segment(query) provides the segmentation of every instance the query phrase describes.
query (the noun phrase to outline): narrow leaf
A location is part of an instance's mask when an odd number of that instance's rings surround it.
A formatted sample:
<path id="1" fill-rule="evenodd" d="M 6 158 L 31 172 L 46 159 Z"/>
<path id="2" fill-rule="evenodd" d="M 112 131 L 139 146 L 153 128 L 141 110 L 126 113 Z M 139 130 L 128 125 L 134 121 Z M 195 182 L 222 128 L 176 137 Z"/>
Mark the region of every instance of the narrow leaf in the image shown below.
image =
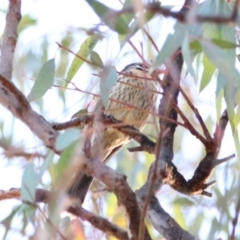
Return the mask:
<path id="1" fill-rule="evenodd" d="M 186 33 L 186 35 L 182 44 L 182 51 L 185 62 L 186 62 L 187 68 L 189 72 L 192 76 L 193 77 L 195 78 L 195 74 L 192 64 L 191 53 L 189 48 L 189 44 L 188 33 Z"/>
<path id="2" fill-rule="evenodd" d="M 235 112 L 234 109 L 234 103 L 236 91 L 235 87 L 234 89 L 230 84 L 227 84 L 224 92 L 224 97 L 227 105 L 228 117 L 232 127 L 233 131 L 237 130 L 236 129 L 234 125 Z"/>
<path id="3" fill-rule="evenodd" d="M 79 140 L 72 142 L 63 152 L 60 157 L 59 160 L 56 165 L 55 168 L 54 182 L 58 182 L 58 180 L 62 178 L 64 173 L 67 169 L 71 163 L 72 158 L 74 155 L 74 151 L 76 144 L 78 141 Z"/>
<path id="4" fill-rule="evenodd" d="M 71 64 L 67 74 L 67 80 L 65 86 L 69 85 L 68 84 L 73 78 L 82 65 L 85 61 L 82 59 L 87 59 L 87 58 L 92 50 L 96 44 L 98 40 L 99 39 L 95 36 L 93 35 L 89 37 L 81 44 L 79 51 L 77 53 L 78 56 L 75 56 Z M 81 58 L 77 57 L 80 56 Z"/>
<path id="5" fill-rule="evenodd" d="M 92 63 L 96 66 L 100 68 L 103 68 L 104 66 L 103 62 L 98 53 L 94 51 L 92 51 L 90 55 L 90 59 Z"/>
<path id="6" fill-rule="evenodd" d="M 34 202 L 35 198 L 35 189 L 37 185 L 38 181 L 38 176 L 36 172 L 35 171 L 33 163 L 28 163 L 30 164 L 27 164 L 24 172 L 22 177 L 21 190 L 21 198 L 26 201 L 33 202 Z"/>
<path id="7" fill-rule="evenodd" d="M 118 33 L 123 35 L 127 34 L 129 29 L 128 26 L 134 15 L 133 13 L 124 12 L 121 14 L 120 14 L 116 11 L 108 7 L 102 3 L 98 1 L 94 0 L 87 0 L 87 2 L 92 8 L 101 20 L 109 27 L 113 30 L 117 31 Z"/>
<path id="8" fill-rule="evenodd" d="M 237 153 L 238 161 L 240 161 L 240 147 L 239 136 L 238 131 L 235 131 L 233 134 L 234 141 L 235 145 L 235 148 Z"/>
<path id="9" fill-rule="evenodd" d="M 224 94 L 224 88 L 226 83 L 225 82 L 224 76 L 220 73 L 218 73 L 217 81 L 216 96 L 216 111 L 217 119 L 220 119 L 220 117 L 222 113 L 222 105 Z"/>
<path id="10" fill-rule="evenodd" d="M 37 99 L 41 97 L 46 93 L 48 89 L 52 87 L 54 81 L 55 67 L 55 59 L 50 59 L 52 60 L 47 61 L 42 67 L 36 80 L 27 98 L 28 98 L 29 101 L 32 101 Z"/>
<path id="11" fill-rule="evenodd" d="M 102 102 L 105 107 L 107 107 L 109 99 L 109 92 L 116 83 L 117 79 L 117 75 L 116 71 L 114 67 L 110 67 L 105 69 L 104 70 L 102 76 L 100 80 L 100 93 Z"/>
<path id="12" fill-rule="evenodd" d="M 79 137 L 79 130 L 75 129 L 68 129 L 66 130 L 62 133 L 58 135 L 56 142 L 56 149 L 60 151 L 61 151 L 67 147 Z"/>
<path id="13" fill-rule="evenodd" d="M 210 41 L 202 39 L 199 40 L 204 51 L 204 52 L 208 58 L 217 68 L 225 77 L 227 81 L 227 84 L 230 84 L 235 87 L 240 87 L 240 75 L 239 73 L 235 67 L 231 62 L 228 55 L 228 51 L 226 51 L 220 48 L 214 44 Z"/>
<path id="14" fill-rule="evenodd" d="M 171 56 L 181 45 L 185 35 L 186 31 L 186 26 L 183 25 L 179 23 L 178 23 L 176 24 L 175 25 L 175 30 L 174 34 L 169 34 L 164 43 L 162 49 L 158 55 L 157 56 L 155 60 L 154 66 L 159 66 L 163 64 L 169 56 Z"/>
<path id="15" fill-rule="evenodd" d="M 209 83 L 212 77 L 214 72 L 215 72 L 216 68 L 212 63 L 206 56 L 204 53 L 203 58 L 203 72 L 200 84 L 200 91 L 202 91 Z"/>
<path id="16" fill-rule="evenodd" d="M 94 0 L 86 0 L 86 1 L 91 7 L 99 17 L 101 19 L 108 13 L 112 10 L 111 9 L 102 3 L 98 1 Z"/>
<path id="17" fill-rule="evenodd" d="M 201 53 L 202 52 L 202 48 L 200 42 L 197 40 L 193 40 L 195 41 L 190 42 L 190 49 L 196 54 Z"/>

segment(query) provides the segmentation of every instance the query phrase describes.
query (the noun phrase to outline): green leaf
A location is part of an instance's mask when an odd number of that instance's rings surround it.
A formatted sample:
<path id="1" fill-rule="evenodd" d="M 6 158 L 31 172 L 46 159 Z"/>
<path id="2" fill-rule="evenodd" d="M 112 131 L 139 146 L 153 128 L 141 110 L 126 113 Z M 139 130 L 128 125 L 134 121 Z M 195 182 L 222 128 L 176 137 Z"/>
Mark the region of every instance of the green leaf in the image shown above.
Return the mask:
<path id="1" fill-rule="evenodd" d="M 49 89 L 52 87 L 54 81 L 55 67 L 55 59 L 50 59 L 52 60 L 47 61 L 42 67 L 36 80 L 27 98 L 28 98 L 29 101 L 32 101 L 37 99 L 43 96 L 47 91 Z"/>
<path id="2" fill-rule="evenodd" d="M 188 71 L 189 71 L 193 78 L 194 77 L 195 79 L 195 74 L 192 64 L 192 60 L 191 53 L 189 47 L 189 37 L 187 32 L 186 35 L 182 44 L 182 53 L 187 66 Z"/>
<path id="3" fill-rule="evenodd" d="M 55 175 L 53 180 L 55 181 L 53 182 L 58 182 L 58 180 L 62 178 L 65 172 L 68 168 L 71 162 L 73 155 L 74 157 L 74 152 L 76 144 L 77 144 L 78 140 L 72 142 L 62 153 L 55 167 Z"/>
<path id="4" fill-rule="evenodd" d="M 155 60 L 154 66 L 156 67 L 160 66 L 165 62 L 167 58 L 173 54 L 181 45 L 184 39 L 186 32 L 186 26 L 182 24 L 178 23 L 176 23 L 174 28 L 175 30 L 174 34 L 169 34 L 166 39 L 160 52 L 157 56 Z"/>
<path id="5" fill-rule="evenodd" d="M 229 42 L 224 40 L 216 39 L 212 39 L 212 42 L 221 48 L 226 49 L 235 49 L 237 46 L 235 42 L 233 43 L 234 42 Z"/>
<path id="6" fill-rule="evenodd" d="M 93 36 L 89 36 L 81 45 L 80 48 L 77 53 L 78 56 L 75 56 L 71 64 L 67 74 L 67 80 L 65 86 L 67 86 L 70 81 L 71 83 L 71 81 L 77 72 L 85 61 L 83 59 L 86 59 L 88 59 L 87 58 L 92 50 L 95 46 L 98 40 L 98 39 L 96 36 L 92 35 Z M 77 57 L 79 56 L 82 58 Z"/>
<path id="7" fill-rule="evenodd" d="M 7 239 L 6 237 L 8 233 L 8 232 L 11 228 L 11 224 L 14 218 L 19 211 L 22 205 L 20 205 L 15 207 L 14 207 L 8 216 L 3 219 L 2 219 L 0 223 L 4 226 L 5 226 L 5 232 L 2 239 L 5 240 L 3 239 Z"/>
<path id="8" fill-rule="evenodd" d="M 22 17 L 20 22 L 18 26 L 18 34 L 27 28 L 36 24 L 37 22 L 38 21 L 34 18 L 33 18 L 28 14 L 27 14 Z"/>
<path id="9" fill-rule="evenodd" d="M 121 49 L 126 44 L 131 37 L 135 35 L 135 33 L 143 27 L 138 23 L 142 22 L 138 20 L 142 18 L 145 20 L 145 24 L 146 24 L 156 15 L 151 12 L 147 11 L 142 14 L 144 14 L 143 18 L 140 14 L 137 19 L 135 16 L 135 19 L 133 14 L 132 18 L 127 19 L 126 21 L 128 21 L 128 30 L 127 34 L 123 35 L 119 34 L 119 40 L 121 44 Z M 129 25 L 130 23 L 130 27 Z"/>
<path id="10" fill-rule="evenodd" d="M 237 154 L 238 160 L 239 162 L 240 156 L 240 145 L 238 131 L 234 131 L 233 134 L 234 141 L 235 145 L 235 147 Z"/>
<path id="11" fill-rule="evenodd" d="M 100 68 L 103 68 L 104 66 L 103 62 L 98 53 L 94 51 L 92 51 L 90 55 L 90 59 L 92 63 L 96 66 Z"/>
<path id="12" fill-rule="evenodd" d="M 33 202 L 35 201 L 35 189 L 38 183 L 38 181 L 39 177 L 35 171 L 33 163 L 28 163 L 26 166 L 25 170 L 22 177 L 21 190 L 21 198 L 26 201 Z"/>
<path id="13" fill-rule="evenodd" d="M 105 68 L 102 74 L 102 76 L 100 80 L 100 95 L 102 102 L 105 107 L 107 107 L 109 99 L 109 92 L 116 83 L 117 81 L 117 75 L 116 71 L 114 67 L 107 67 L 109 68 Z"/>
<path id="14" fill-rule="evenodd" d="M 203 58 L 203 72 L 200 84 L 200 91 L 202 91 L 209 83 L 216 69 L 216 68 L 212 63 L 206 56 L 204 53 Z"/>
<path id="15" fill-rule="evenodd" d="M 228 55 L 228 51 L 226 51 L 220 48 L 214 44 L 210 41 L 202 39 L 201 38 L 200 42 L 205 54 L 208 58 L 218 69 L 221 73 L 225 76 L 227 84 L 231 84 L 234 87 L 239 87 L 240 85 L 240 75 L 236 68 L 235 69 L 235 64 L 232 64 L 232 60 L 230 59 Z"/>
<path id="16" fill-rule="evenodd" d="M 222 111 L 222 105 L 224 94 L 224 89 L 225 84 L 224 83 L 224 86 L 220 86 L 222 85 L 222 80 L 220 79 L 225 77 L 221 74 L 222 73 L 218 74 L 217 81 L 216 98 L 216 111 L 217 119 L 220 119 Z M 224 82 L 225 83 L 224 78 L 223 80 Z"/>
<path id="17" fill-rule="evenodd" d="M 52 151 L 50 151 L 45 159 L 46 160 L 44 160 L 39 172 L 39 178 L 41 178 L 46 171 L 47 170 L 48 170 L 51 163 L 53 162 L 54 154 Z"/>
<path id="18" fill-rule="evenodd" d="M 190 44 L 190 49 L 196 54 L 201 53 L 203 51 L 200 43 L 198 40 L 193 40 L 195 41 L 191 41 Z"/>
<path id="19" fill-rule="evenodd" d="M 128 26 L 134 15 L 133 13 L 124 12 L 121 14 L 120 14 L 116 11 L 108 7 L 102 3 L 98 1 L 94 0 L 87 0 L 87 2 L 95 12 L 102 21 L 109 27 L 113 30 L 117 31 L 118 33 L 123 35 L 127 34 L 129 29 Z"/>
<path id="20" fill-rule="evenodd" d="M 100 2 L 95 0 L 86 0 L 86 1 L 99 17 L 101 19 L 108 13 L 111 11 L 114 11 L 108 7 Z"/>
<path id="21" fill-rule="evenodd" d="M 57 136 L 56 145 L 56 149 L 59 151 L 61 151 L 67 147 L 79 137 L 79 130 L 75 129 L 68 129 L 66 130 L 62 133 Z"/>
<path id="22" fill-rule="evenodd" d="M 123 15 L 116 15 L 116 16 L 113 21 L 110 17 L 106 22 L 106 23 L 110 28 L 114 30 L 118 33 L 122 35 L 123 35 L 127 34 L 129 29 L 127 19 L 128 21 L 128 18 Z M 129 20 L 130 18 L 131 20 L 131 16 L 129 16 Z"/>
<path id="23" fill-rule="evenodd" d="M 211 39 L 213 43 L 219 47 L 224 51 L 226 52 L 224 60 L 229 62 L 229 63 L 234 65 L 235 64 L 235 60 L 236 50 L 235 51 L 236 43 L 236 30 L 234 26 L 227 25 L 223 24 L 211 23 L 206 23 L 204 24 L 203 25 L 203 37 L 206 39 Z M 206 10 L 208 14 L 212 16 L 214 15 L 228 17 L 232 15 L 232 9 L 229 8 L 228 4 L 227 4 L 223 1 L 217 1 L 213 0 L 215 1 L 210 1 L 212 6 L 208 6 Z"/>
<path id="24" fill-rule="evenodd" d="M 236 113 L 234 119 L 233 123 L 234 121 L 234 126 L 237 127 L 240 121 L 240 91 L 238 90 L 236 94 L 236 98 L 237 108 Z"/>
<path id="25" fill-rule="evenodd" d="M 23 222 L 22 230 L 24 230 L 27 226 L 29 223 L 30 221 L 34 226 L 35 222 L 35 219 L 36 207 L 33 206 L 25 203 L 24 202 L 21 206 L 21 209 L 20 207 L 19 212 L 22 212 L 23 216 L 22 224 Z"/>
<path id="26" fill-rule="evenodd" d="M 236 89 L 229 84 L 227 84 L 225 88 L 224 95 L 224 96 L 227 106 L 228 117 L 232 127 L 233 131 L 233 133 L 236 129 L 234 125 L 235 112 L 234 109 L 234 101 L 235 99 Z"/>
<path id="27" fill-rule="evenodd" d="M 176 220 L 181 227 L 185 229 L 187 228 L 186 222 L 186 218 L 184 214 L 183 215 L 182 207 L 178 205 L 174 205 L 173 212 L 174 210 L 174 215 Z"/>

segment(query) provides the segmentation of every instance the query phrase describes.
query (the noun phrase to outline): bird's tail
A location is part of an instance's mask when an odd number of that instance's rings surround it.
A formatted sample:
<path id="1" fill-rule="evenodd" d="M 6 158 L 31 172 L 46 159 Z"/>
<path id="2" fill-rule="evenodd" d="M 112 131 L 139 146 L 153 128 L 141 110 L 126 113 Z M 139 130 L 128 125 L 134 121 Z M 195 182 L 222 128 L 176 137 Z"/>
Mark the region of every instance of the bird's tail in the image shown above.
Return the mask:
<path id="1" fill-rule="evenodd" d="M 89 176 L 85 174 L 79 173 L 74 180 L 74 182 L 70 188 L 69 188 L 68 192 L 69 196 L 75 200 L 77 200 L 80 205 L 83 203 L 88 190 L 93 180 L 93 177 Z"/>

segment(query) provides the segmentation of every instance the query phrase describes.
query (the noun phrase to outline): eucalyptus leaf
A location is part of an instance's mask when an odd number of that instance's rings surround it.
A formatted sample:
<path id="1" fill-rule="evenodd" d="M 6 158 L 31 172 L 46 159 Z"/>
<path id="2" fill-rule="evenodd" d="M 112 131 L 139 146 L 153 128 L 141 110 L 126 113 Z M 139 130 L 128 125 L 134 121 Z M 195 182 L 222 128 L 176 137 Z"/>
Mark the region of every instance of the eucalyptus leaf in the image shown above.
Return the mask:
<path id="1" fill-rule="evenodd" d="M 35 189 L 38 183 L 39 177 L 35 171 L 33 163 L 28 163 L 25 168 L 22 178 L 21 187 L 21 198 L 26 201 L 33 202 L 35 201 Z"/>
<path id="2" fill-rule="evenodd" d="M 50 151 L 45 159 L 46 160 L 44 160 L 39 172 L 39 178 L 41 178 L 46 171 L 46 169 L 47 171 L 49 167 L 52 162 L 53 162 L 54 154 L 52 151 Z"/>
<path id="3" fill-rule="evenodd" d="M 94 51 L 92 51 L 90 55 L 90 59 L 92 63 L 96 66 L 100 68 L 103 68 L 104 66 L 103 62 L 98 53 Z"/>
<path id="4" fill-rule="evenodd" d="M 225 77 L 228 85 L 229 84 L 236 88 L 240 87 L 240 75 L 238 71 L 235 67 L 236 66 L 232 64 L 230 58 L 229 60 L 228 52 L 220 48 L 214 44 L 210 41 L 202 39 L 200 40 L 199 40 L 204 51 L 204 52 L 208 58 L 216 67 Z"/>
<path id="5" fill-rule="evenodd" d="M 116 83 L 117 81 L 117 75 L 116 71 L 114 67 L 109 67 L 105 68 L 102 74 L 102 76 L 100 80 L 100 95 L 102 102 L 105 107 L 107 107 L 109 100 L 109 92 Z"/>
<path id="6" fill-rule="evenodd" d="M 37 99 L 43 96 L 47 91 L 49 89 L 52 87 L 54 81 L 55 69 L 55 59 L 50 59 L 52 60 L 47 61 L 42 67 L 36 80 L 27 98 L 28 98 L 29 101 L 32 101 Z"/>
<path id="7" fill-rule="evenodd" d="M 56 145 L 56 149 L 59 151 L 61 151 L 67 147 L 79 137 L 79 130 L 75 129 L 68 129 L 66 130 L 62 133 L 57 136 Z"/>
<path id="8" fill-rule="evenodd" d="M 70 165 L 72 160 L 73 155 L 74 157 L 74 152 L 76 144 L 77 144 L 78 140 L 73 141 L 75 142 L 70 143 L 70 145 L 69 146 L 65 148 L 60 157 L 56 165 L 55 166 L 55 170 L 54 174 L 53 179 L 54 182 L 58 182 L 63 176 L 63 175 Z"/>
<path id="9" fill-rule="evenodd" d="M 200 91 L 202 91 L 209 83 L 216 69 L 216 68 L 212 63 L 206 56 L 204 53 L 203 58 L 203 70 L 202 77 L 200 83 Z"/>
<path id="10" fill-rule="evenodd" d="M 224 94 L 224 88 L 226 83 L 224 77 L 221 73 L 218 73 L 217 81 L 216 96 L 216 111 L 217 119 L 220 119 L 222 112 L 222 105 Z"/>
<path id="11" fill-rule="evenodd" d="M 92 35 L 93 36 L 89 36 L 81 45 L 79 50 L 78 51 L 71 64 L 67 74 L 67 80 L 65 86 L 67 86 L 71 81 L 84 62 L 85 62 L 84 59 L 87 59 L 92 50 L 95 46 L 98 40 L 98 39 L 96 36 Z M 79 56 L 81 57 L 78 57 Z"/>
<path id="12" fill-rule="evenodd" d="M 162 49 L 157 56 L 155 60 L 154 66 L 157 67 L 162 65 L 167 59 L 170 56 L 180 47 L 183 41 L 186 34 L 186 26 L 180 23 L 176 23 L 174 28 L 175 30 L 174 34 L 169 34 L 166 39 L 163 45 Z"/>
<path id="13" fill-rule="evenodd" d="M 36 25 L 37 21 L 37 20 L 30 15 L 28 14 L 24 15 L 23 15 L 20 22 L 18 26 L 18 34 L 22 32 L 24 30 L 31 26 L 32 26 Z"/>
<path id="14" fill-rule="evenodd" d="M 238 131 L 234 131 L 233 134 L 233 136 L 235 147 L 237 154 L 238 159 L 240 159 L 240 144 Z"/>
<path id="15" fill-rule="evenodd" d="M 224 96 L 227 106 L 228 117 L 232 127 L 233 131 L 237 130 L 236 129 L 236 126 L 234 124 L 235 113 L 234 109 L 235 105 L 234 100 L 235 100 L 236 88 L 235 88 L 229 84 L 227 84 L 225 88 L 224 95 Z"/>
<path id="16" fill-rule="evenodd" d="M 198 40 L 194 40 L 192 41 L 191 41 L 189 45 L 191 50 L 196 54 L 201 53 L 203 51 L 200 43 Z"/>
<path id="17" fill-rule="evenodd" d="M 108 7 L 102 3 L 98 1 L 94 0 L 87 0 L 87 2 L 95 12 L 102 21 L 109 27 L 113 30 L 117 31 L 120 34 L 127 34 L 129 22 L 130 22 L 134 15 L 134 14 L 126 12 L 126 13 L 119 14 L 118 12 Z"/>
<path id="18" fill-rule="evenodd" d="M 188 39 L 189 37 L 187 32 L 186 35 L 182 44 L 182 53 L 187 66 L 188 71 L 189 71 L 193 78 L 194 77 L 195 79 L 195 74 L 192 64 L 192 59 L 191 52 L 189 48 L 189 39 Z"/>
<path id="19" fill-rule="evenodd" d="M 110 11 L 114 11 L 113 10 L 102 3 L 98 1 L 94 0 L 86 0 L 86 1 L 95 12 L 101 20 L 107 13 L 109 13 Z"/>

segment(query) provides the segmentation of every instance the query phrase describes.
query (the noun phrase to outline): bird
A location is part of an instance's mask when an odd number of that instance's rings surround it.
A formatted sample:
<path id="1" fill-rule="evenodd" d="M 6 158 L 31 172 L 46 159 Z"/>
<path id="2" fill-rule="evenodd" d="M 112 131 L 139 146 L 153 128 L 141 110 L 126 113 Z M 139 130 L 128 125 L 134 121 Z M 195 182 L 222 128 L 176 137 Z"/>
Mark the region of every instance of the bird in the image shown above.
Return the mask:
<path id="1" fill-rule="evenodd" d="M 151 114 L 154 110 L 157 94 L 156 94 L 158 78 L 156 71 L 149 72 L 149 65 L 141 63 L 131 63 L 125 67 L 122 71 L 118 73 L 117 82 L 109 92 L 109 100 L 108 104 L 103 111 L 104 114 L 112 115 L 115 118 L 127 124 L 135 127 L 141 131 L 144 127 Z M 98 128 L 98 126 L 93 127 L 93 132 L 100 130 L 100 133 L 92 135 L 91 156 L 104 162 L 107 161 L 120 150 L 122 146 L 126 145 L 131 139 L 123 133 L 111 127 L 102 128 Z M 68 190 L 69 197 L 75 200 L 81 205 L 84 201 L 86 195 L 94 177 L 78 172 L 74 177 L 72 184 Z M 95 107 L 94 112 L 101 112 L 102 106 L 103 106 L 100 98 Z"/>

